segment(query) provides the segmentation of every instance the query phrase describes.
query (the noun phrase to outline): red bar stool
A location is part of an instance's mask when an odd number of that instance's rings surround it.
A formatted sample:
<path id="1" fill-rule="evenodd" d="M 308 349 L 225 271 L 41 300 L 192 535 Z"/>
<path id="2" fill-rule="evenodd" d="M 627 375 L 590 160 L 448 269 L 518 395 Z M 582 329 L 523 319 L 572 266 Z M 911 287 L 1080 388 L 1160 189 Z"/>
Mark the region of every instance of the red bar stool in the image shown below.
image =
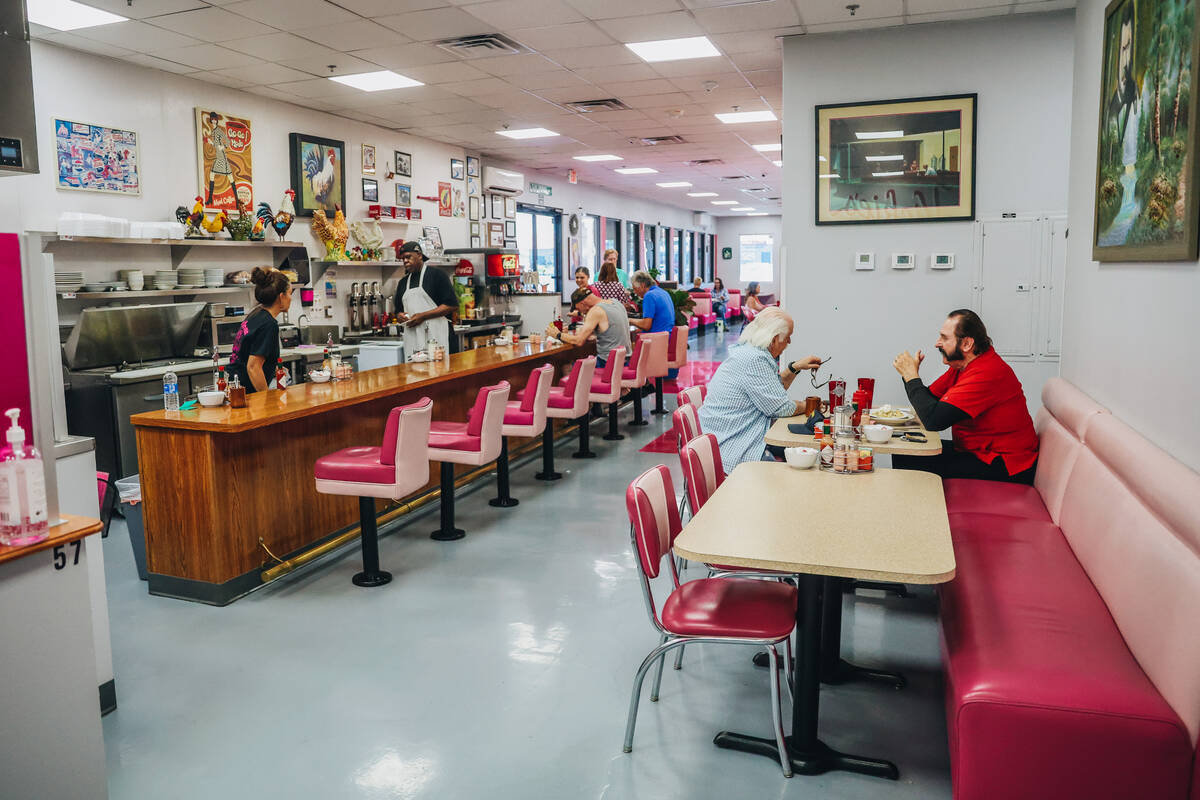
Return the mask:
<path id="1" fill-rule="evenodd" d="M 553 418 L 574 419 L 591 414 L 588 396 L 595 368 L 596 359 L 593 355 L 575 361 L 569 374 L 557 387 L 551 388 L 548 399 L 547 420 L 543 435 L 543 470 L 535 475 L 537 479 L 547 481 L 559 480 L 563 475 L 554 471 L 553 426 Z"/>
<path id="2" fill-rule="evenodd" d="M 353 447 L 340 450 L 317 459 L 314 466 L 315 489 L 320 493 L 358 497 L 363 570 L 351 578 L 354 584 L 365 587 L 382 586 L 391 580 L 391 574 L 379 568 L 378 540 L 375 498 L 398 500 L 424 486 L 427 479 L 427 451 L 433 404 L 430 398 L 422 398 L 419 402 L 391 409 L 386 423 L 382 444 L 378 447 Z"/>
<path id="3" fill-rule="evenodd" d="M 647 380 L 646 374 L 648 342 L 642 335 L 638 337 L 633 345 L 633 351 L 629 363 L 622 368 L 621 377 L 621 386 L 622 390 L 633 389 L 633 394 L 635 417 L 628 425 L 635 426 L 643 426 L 648 424 L 643 416 L 641 391 Z"/>
<path id="4" fill-rule="evenodd" d="M 507 401 L 501 430 L 502 434 L 500 455 L 497 459 L 497 497 L 488 501 L 493 507 L 514 507 L 520 502 L 510 496 L 508 436 L 534 437 L 543 432 L 546 424 L 547 405 L 554 372 L 553 366 L 547 363 L 532 369 L 525 388 L 519 394 L 519 401 Z"/>
<path id="5" fill-rule="evenodd" d="M 668 342 L 668 368 L 677 370 L 686 365 L 688 361 L 688 327 L 684 325 L 678 325 L 671 330 Z"/>
<path id="6" fill-rule="evenodd" d="M 669 330 L 658 333 L 644 333 L 639 338 L 648 338 L 648 344 L 646 374 L 648 379 L 653 379 L 655 387 L 655 406 L 651 413 L 655 415 L 663 415 L 668 413 L 663 404 L 663 381 L 669 371 L 668 360 Z"/>
<path id="7" fill-rule="evenodd" d="M 465 537 L 465 531 L 454 527 L 454 463 L 481 466 L 497 458 L 500 452 L 503 437 L 501 432 L 510 386 L 505 380 L 495 385 L 482 387 L 479 391 L 466 423 L 444 422 L 432 422 L 429 436 L 428 461 L 441 462 L 440 483 L 441 527 L 431 534 L 431 538 L 442 541 L 456 540 Z"/>
<path id="8" fill-rule="evenodd" d="M 626 351 L 624 347 L 616 347 L 609 352 L 602 372 L 594 375 L 589 393 L 589 403 L 608 404 L 609 431 L 603 438 L 609 441 L 620 440 L 624 438 L 617 430 L 618 407 L 622 391 L 621 374 L 623 370 Z M 586 449 L 586 435 L 581 428 L 581 450 Z"/>
<path id="9" fill-rule="evenodd" d="M 707 386 L 701 385 L 686 388 L 677 393 L 677 402 L 678 406 L 682 406 L 689 403 L 698 409 L 702 406 L 707 394 Z"/>

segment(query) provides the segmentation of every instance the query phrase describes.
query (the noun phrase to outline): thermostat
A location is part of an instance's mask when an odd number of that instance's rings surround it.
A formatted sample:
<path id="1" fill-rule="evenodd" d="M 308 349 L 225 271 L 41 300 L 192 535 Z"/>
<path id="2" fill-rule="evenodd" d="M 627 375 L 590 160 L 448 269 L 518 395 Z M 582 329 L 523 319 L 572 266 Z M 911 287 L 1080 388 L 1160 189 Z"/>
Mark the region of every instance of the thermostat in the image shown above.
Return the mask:
<path id="1" fill-rule="evenodd" d="M 955 261 L 955 257 L 953 253 L 933 253 L 930 257 L 930 268 L 937 270 L 948 270 L 954 268 Z"/>
<path id="2" fill-rule="evenodd" d="M 869 270 L 873 270 L 875 266 L 874 253 L 862 252 L 856 254 L 855 259 L 855 269 L 860 271 Z"/>
<path id="3" fill-rule="evenodd" d="M 913 269 L 915 265 L 915 258 L 914 254 L 908 253 L 893 253 L 891 265 L 893 269 L 903 269 L 901 270 Z"/>

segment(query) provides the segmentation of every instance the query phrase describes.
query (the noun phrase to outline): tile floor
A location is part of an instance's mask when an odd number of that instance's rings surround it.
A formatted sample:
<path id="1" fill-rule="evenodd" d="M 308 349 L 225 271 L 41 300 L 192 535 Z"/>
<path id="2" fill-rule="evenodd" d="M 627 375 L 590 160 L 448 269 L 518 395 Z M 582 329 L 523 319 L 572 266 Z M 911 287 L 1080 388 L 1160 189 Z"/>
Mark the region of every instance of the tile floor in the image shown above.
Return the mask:
<path id="1" fill-rule="evenodd" d="M 640 446 L 663 431 L 670 417 L 650 417 L 652 423 L 618 443 L 592 438 L 600 457 L 589 462 L 569 459 L 574 443 L 560 445 L 558 465 L 566 477 L 553 485 L 533 480 L 534 464 L 514 468 L 515 509 L 494 509 L 485 503 L 495 486 L 489 482 L 458 500 L 458 523 L 469 536 L 451 544 L 431 541 L 437 509 L 394 529 L 381 542 L 382 563 L 396 578 L 383 589 L 363 590 L 349 583 L 360 556 L 353 548 L 221 609 L 149 596 L 136 574 L 122 521 L 104 541 L 119 708 L 104 719 L 111 797 L 115 800 L 218 798 L 621 798 L 950 798 L 934 597 L 928 591 L 911 600 L 865 596 L 846 600 L 844 653 L 853 660 L 901 668 L 911 683 L 902 692 L 864 684 L 822 690 L 822 737 L 834 748 L 893 759 L 902 770 L 899 783 L 845 774 L 785 779 L 769 759 L 715 749 L 711 736 L 722 728 L 770 736 L 767 673 L 750 665 L 749 648 L 689 647 L 682 672 L 667 671 L 659 704 L 644 699 L 632 755 L 621 754 L 621 741 L 633 673 L 657 639 L 647 620 L 630 548 L 623 496 L 629 479 L 657 462 L 679 467 L 675 457 L 637 452 Z M 711 336 L 692 351 L 695 358 L 721 359 L 725 348 Z"/>

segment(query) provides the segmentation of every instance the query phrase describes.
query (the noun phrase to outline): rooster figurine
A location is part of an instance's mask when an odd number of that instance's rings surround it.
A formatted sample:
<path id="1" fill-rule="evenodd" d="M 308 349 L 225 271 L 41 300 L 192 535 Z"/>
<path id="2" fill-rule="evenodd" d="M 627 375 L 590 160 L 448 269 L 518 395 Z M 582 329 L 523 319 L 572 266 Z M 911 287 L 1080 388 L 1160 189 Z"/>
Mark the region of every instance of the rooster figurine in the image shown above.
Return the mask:
<path id="1" fill-rule="evenodd" d="M 202 197 L 197 196 L 190 214 L 184 205 L 176 208 L 176 219 L 186 226 L 185 238 L 204 238 L 204 232 L 199 228 L 204 218 L 204 205 Z"/>
<path id="2" fill-rule="evenodd" d="M 335 218 L 331 221 L 327 218 L 323 209 L 314 210 L 311 226 L 312 231 L 316 238 L 326 245 L 326 261 L 341 261 L 345 256 L 345 249 L 349 234 L 349 230 L 340 206 L 335 204 Z"/>
<path id="3" fill-rule="evenodd" d="M 225 229 L 226 223 L 230 220 L 226 211 L 221 210 L 216 214 L 202 220 L 200 224 L 204 230 L 214 235 L 218 234 Z"/>
<path id="4" fill-rule="evenodd" d="M 315 205 L 326 206 L 332 197 L 337 171 L 337 155 L 334 149 L 329 149 L 322 160 L 319 148 L 312 148 L 305 152 L 303 164 L 305 179 L 308 183 L 315 201 Z"/>

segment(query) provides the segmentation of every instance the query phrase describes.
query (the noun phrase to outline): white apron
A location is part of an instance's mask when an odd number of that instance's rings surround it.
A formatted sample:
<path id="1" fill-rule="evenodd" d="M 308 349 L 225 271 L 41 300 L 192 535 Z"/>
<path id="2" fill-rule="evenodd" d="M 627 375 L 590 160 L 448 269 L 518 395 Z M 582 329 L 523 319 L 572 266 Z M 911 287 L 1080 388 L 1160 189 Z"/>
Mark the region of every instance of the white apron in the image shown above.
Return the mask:
<path id="1" fill-rule="evenodd" d="M 436 341 L 448 350 L 450 346 L 448 321 L 444 316 L 431 319 L 421 324 L 410 327 L 406 325 L 403 329 L 404 354 L 407 361 L 411 361 L 414 354 L 419 350 L 428 351 L 431 342 Z M 410 284 L 401 297 L 404 313 L 409 316 L 435 309 L 437 305 L 423 288 L 423 280 L 426 268 L 423 263 L 416 285 Z M 428 353 L 431 358 L 433 353 Z"/>

